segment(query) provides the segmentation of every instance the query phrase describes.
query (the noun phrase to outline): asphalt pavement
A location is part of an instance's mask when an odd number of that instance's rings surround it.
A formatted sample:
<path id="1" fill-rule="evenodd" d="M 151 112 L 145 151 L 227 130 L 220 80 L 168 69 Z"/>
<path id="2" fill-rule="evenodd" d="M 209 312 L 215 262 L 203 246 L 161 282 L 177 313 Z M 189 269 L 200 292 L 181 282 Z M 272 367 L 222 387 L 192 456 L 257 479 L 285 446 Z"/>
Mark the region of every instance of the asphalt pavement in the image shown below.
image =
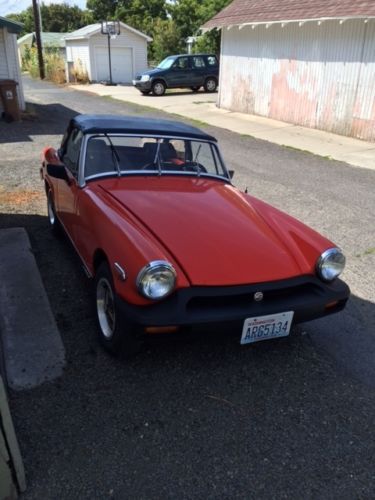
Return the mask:
<path id="1" fill-rule="evenodd" d="M 23 499 L 224 499 L 354 499 L 374 499 L 375 485 L 375 443 L 373 426 L 375 411 L 374 357 L 375 333 L 375 213 L 374 172 L 211 127 L 204 129 L 217 137 L 228 166 L 236 171 L 233 183 L 296 217 L 323 233 L 345 250 L 348 268 L 343 276 L 354 292 L 348 307 L 341 314 L 300 326 L 292 337 L 243 348 L 239 345 L 241 332 L 225 331 L 214 333 L 201 332 L 188 339 L 172 339 L 149 346 L 130 363 L 110 358 L 97 345 L 91 287 L 68 241 L 54 239 L 48 228 L 43 189 L 38 173 L 41 147 L 58 145 L 69 118 L 79 113 L 143 114 L 156 117 L 169 117 L 158 110 L 151 110 L 25 78 L 26 99 L 31 103 L 28 119 L 17 124 L 0 123 L 0 227 L 26 227 L 31 244 L 66 351 L 66 367 L 62 377 L 32 390 L 11 393 L 10 404 L 27 474 L 28 488 Z"/>

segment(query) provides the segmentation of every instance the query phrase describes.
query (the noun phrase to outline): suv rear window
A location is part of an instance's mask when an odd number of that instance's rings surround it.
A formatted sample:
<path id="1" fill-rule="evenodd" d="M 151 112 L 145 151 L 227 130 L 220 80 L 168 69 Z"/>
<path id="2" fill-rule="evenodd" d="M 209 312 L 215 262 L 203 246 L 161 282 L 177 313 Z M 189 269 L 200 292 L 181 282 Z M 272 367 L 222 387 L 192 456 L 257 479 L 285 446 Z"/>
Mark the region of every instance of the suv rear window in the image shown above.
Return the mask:
<path id="1" fill-rule="evenodd" d="M 219 65 L 218 64 L 218 62 L 216 56 L 212 55 L 213 56 L 207 56 L 206 59 L 207 65 L 210 67 Z"/>

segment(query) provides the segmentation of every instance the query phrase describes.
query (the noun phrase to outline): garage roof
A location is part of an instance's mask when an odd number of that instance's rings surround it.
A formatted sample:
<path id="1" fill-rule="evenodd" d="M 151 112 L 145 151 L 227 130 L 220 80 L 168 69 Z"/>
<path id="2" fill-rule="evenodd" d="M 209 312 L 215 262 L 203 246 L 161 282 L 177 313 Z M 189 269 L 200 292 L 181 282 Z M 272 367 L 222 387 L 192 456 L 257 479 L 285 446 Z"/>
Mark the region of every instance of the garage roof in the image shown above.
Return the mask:
<path id="1" fill-rule="evenodd" d="M 202 31 L 207 31 L 212 29 L 247 24 L 266 24 L 288 22 L 293 21 L 297 22 L 310 20 L 349 19 L 357 18 L 364 19 L 375 17 L 375 0 L 261 0 L 235 0 L 201 27 Z"/>
<path id="2" fill-rule="evenodd" d="M 21 32 L 23 28 L 23 24 L 17 22 L 0 16 L 0 28 L 7 28 L 8 32 L 17 34 Z"/>
<path id="3" fill-rule="evenodd" d="M 101 24 L 99 23 L 88 25 L 77 30 L 65 36 L 65 40 L 83 39 L 87 39 L 96 34 L 101 33 Z M 130 31 L 144 38 L 149 42 L 151 42 L 152 38 L 122 22 L 120 22 L 120 26 L 125 29 Z"/>

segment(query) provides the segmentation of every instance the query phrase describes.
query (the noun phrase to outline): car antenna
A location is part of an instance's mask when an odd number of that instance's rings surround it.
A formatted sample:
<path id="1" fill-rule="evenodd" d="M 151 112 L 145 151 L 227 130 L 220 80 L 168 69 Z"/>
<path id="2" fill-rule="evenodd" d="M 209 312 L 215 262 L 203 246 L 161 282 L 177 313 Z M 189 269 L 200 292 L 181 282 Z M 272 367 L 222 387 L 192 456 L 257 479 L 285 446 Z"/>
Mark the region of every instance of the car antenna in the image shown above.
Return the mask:
<path id="1" fill-rule="evenodd" d="M 112 154 L 115 160 L 115 165 L 118 173 L 118 177 L 122 176 L 121 175 L 120 163 L 119 165 L 120 159 L 118 153 L 113 144 L 109 136 L 108 136 L 106 132 L 104 135 L 108 140 L 109 141 Z"/>

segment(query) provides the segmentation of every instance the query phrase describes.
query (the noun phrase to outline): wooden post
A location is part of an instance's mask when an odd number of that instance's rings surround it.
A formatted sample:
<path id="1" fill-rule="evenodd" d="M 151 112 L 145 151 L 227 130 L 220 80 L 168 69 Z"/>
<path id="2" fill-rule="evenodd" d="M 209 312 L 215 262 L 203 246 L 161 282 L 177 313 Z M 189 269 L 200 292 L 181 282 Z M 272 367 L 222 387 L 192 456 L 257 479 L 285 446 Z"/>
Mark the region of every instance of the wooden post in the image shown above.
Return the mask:
<path id="1" fill-rule="evenodd" d="M 43 54 L 42 48 L 41 33 L 41 25 L 38 5 L 37 4 L 37 0 L 32 0 L 35 31 L 36 40 L 38 57 L 38 61 L 40 78 L 43 79 L 45 78 L 45 72 Z"/>

